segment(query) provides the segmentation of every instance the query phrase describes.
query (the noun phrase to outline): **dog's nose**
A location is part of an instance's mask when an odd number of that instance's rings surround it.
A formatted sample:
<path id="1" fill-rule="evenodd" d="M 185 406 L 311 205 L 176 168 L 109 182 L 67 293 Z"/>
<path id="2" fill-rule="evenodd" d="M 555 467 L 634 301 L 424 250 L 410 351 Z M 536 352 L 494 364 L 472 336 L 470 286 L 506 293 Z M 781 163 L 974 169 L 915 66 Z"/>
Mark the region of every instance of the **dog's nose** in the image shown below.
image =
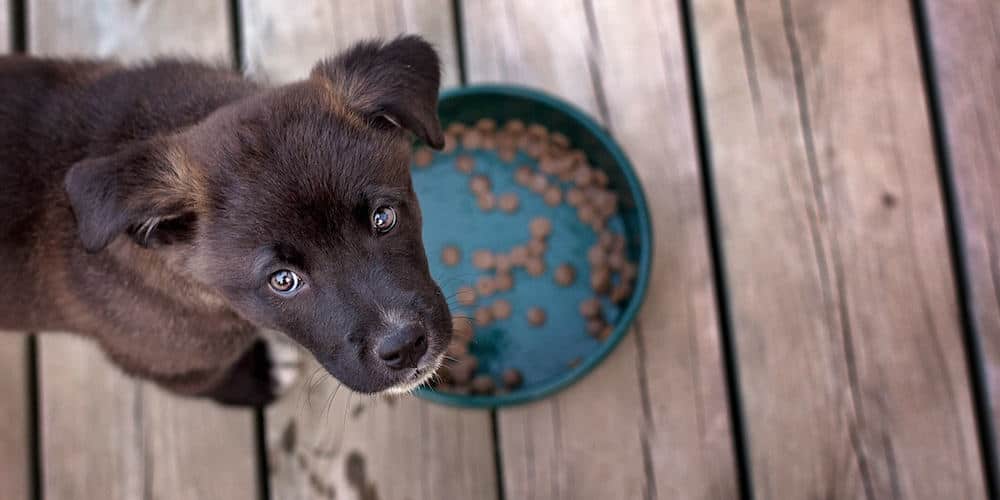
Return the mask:
<path id="1" fill-rule="evenodd" d="M 384 338 L 377 349 L 377 353 L 387 366 L 394 369 L 415 368 L 428 347 L 427 339 L 423 328 L 416 325 L 410 325 L 400 329 Z"/>

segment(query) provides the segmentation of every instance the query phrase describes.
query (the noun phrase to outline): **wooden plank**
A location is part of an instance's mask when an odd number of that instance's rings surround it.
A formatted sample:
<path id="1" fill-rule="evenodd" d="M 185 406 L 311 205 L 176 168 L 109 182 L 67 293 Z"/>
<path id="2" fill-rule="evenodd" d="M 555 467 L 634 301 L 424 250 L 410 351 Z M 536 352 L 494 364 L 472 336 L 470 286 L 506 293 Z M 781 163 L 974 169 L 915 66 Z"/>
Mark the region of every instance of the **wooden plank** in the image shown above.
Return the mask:
<path id="1" fill-rule="evenodd" d="M 693 134 L 687 75 L 677 2 L 621 1 L 493 2 L 486 0 L 463 3 L 466 64 L 469 82 L 509 82 L 539 87 L 569 99 L 605 123 L 625 148 L 647 189 L 656 237 L 653 277 L 645 306 L 635 328 L 602 366 L 582 381 L 547 400 L 498 412 L 506 493 L 513 498 L 732 498 L 737 494 L 733 455 L 701 188 Z"/>
<path id="2" fill-rule="evenodd" d="M 81 338 L 45 334 L 40 337 L 39 348 L 43 490 L 48 498 L 256 498 L 257 488 L 254 420 L 252 411 L 224 409 L 212 403 L 175 397 L 148 383 L 133 381 L 107 362 L 94 343 Z M 29 2 L 29 47 L 35 53 L 113 56 L 129 61 L 161 53 L 181 53 L 227 62 L 231 61 L 229 14 L 223 3 L 190 5 L 171 2 L 135 2 L 99 0 L 72 3 L 42 0 Z"/>
<path id="3" fill-rule="evenodd" d="M 996 93 L 1000 85 L 1000 34 L 1000 3 L 988 0 L 924 2 L 934 61 L 944 128 L 962 231 L 961 251 L 964 258 L 974 322 L 984 362 L 985 380 L 994 431 L 1000 429 L 1000 297 L 1000 173 L 1000 96 Z M 997 453 L 998 442 L 989 443 Z"/>
<path id="4" fill-rule="evenodd" d="M 981 498 L 985 496 L 942 205 L 909 2 L 903 0 L 818 2 L 799 0 L 746 2 L 707 0 L 693 5 L 715 191 L 718 207 L 749 443 L 752 480 L 757 498 Z"/>
<path id="5" fill-rule="evenodd" d="M 491 421 L 488 413 L 443 407 L 408 398 L 389 403 L 351 394 L 343 387 L 334 400 L 329 399 L 339 385 L 329 378 L 312 391 L 312 405 L 307 405 L 309 380 L 303 380 L 293 393 L 267 411 L 267 434 L 273 498 L 319 498 L 346 497 L 430 499 L 451 498 L 497 498 Z M 331 55 L 366 37 L 392 37 L 401 32 L 419 33 L 436 45 L 442 56 L 446 85 L 459 82 L 450 2 L 442 0 L 359 2 L 315 0 L 298 4 L 296 9 L 288 9 L 283 2 L 254 0 L 242 2 L 245 59 L 249 72 L 279 82 L 303 77 L 317 60 Z M 358 471 L 363 463 L 364 481 L 348 470 Z"/>
<path id="6" fill-rule="evenodd" d="M 0 498 L 15 500 L 31 498 L 31 486 L 30 419 L 28 387 L 28 359 L 27 340 L 24 334 L 8 332 L 0 332 L 0 365 L 4 370 L 4 377 L 0 378 L 0 422 L 5 423 L 0 428 Z M 7 52 L 11 49 L 12 35 L 9 0 L 0 0 L 0 52 Z"/>
<path id="7" fill-rule="evenodd" d="M 31 497 L 31 476 L 32 472 L 30 431 L 31 432 L 29 401 L 27 337 L 23 334 L 11 332 L 0 332 L 0 365 L 4 371 L 4 376 L 0 378 L 0 422 L 4 422 L 0 429 L 0 498 L 14 500 L 26 500 Z"/>

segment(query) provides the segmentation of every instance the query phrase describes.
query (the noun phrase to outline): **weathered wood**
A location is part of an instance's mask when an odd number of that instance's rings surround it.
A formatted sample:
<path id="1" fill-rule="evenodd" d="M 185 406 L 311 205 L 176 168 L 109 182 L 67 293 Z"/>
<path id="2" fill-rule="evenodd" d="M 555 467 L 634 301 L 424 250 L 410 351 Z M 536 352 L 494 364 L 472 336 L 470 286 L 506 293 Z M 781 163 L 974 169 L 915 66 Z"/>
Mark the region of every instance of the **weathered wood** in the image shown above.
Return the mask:
<path id="1" fill-rule="evenodd" d="M 210 402 L 176 398 L 147 383 L 130 380 L 106 361 L 94 344 L 81 338 L 43 334 L 39 341 L 41 444 L 44 494 L 49 498 L 100 498 L 107 499 L 160 498 L 255 498 L 257 494 L 255 435 L 252 411 L 224 409 Z M 54 0 L 29 2 L 29 47 L 34 53 L 115 56 L 128 61 L 163 53 L 183 53 L 221 62 L 231 62 L 229 14 L 223 3 L 132 2 L 116 1 L 59 2 Z"/>
<path id="2" fill-rule="evenodd" d="M 817 2 L 810 0 L 743 2 L 708 0 L 692 2 L 717 205 L 719 215 L 749 445 L 753 484 L 757 498 L 983 498 L 984 485 L 962 343 L 942 205 L 909 1 L 904 0 Z"/>
<path id="3" fill-rule="evenodd" d="M 979 338 L 994 429 L 1000 429 L 1000 297 L 1000 172 L 1000 98 L 996 90 L 1000 87 L 1000 31 L 1000 3 L 989 0 L 924 1 L 935 68 L 944 128 L 962 233 L 961 250 L 969 283 L 974 325 Z M 1000 442 L 990 444 L 996 449 Z"/>
<path id="4" fill-rule="evenodd" d="M 8 332 L 0 332 L 0 366 L 3 370 L 3 377 L 0 377 L 0 420 L 3 424 L 0 428 L 0 498 L 14 500 L 26 500 L 31 497 L 31 479 L 32 469 L 31 458 L 30 421 L 27 337 L 23 334 Z"/>
<path id="5" fill-rule="evenodd" d="M 0 429 L 0 498 L 15 500 L 29 499 L 31 495 L 30 430 L 30 419 L 28 387 L 28 357 L 26 337 L 22 334 L 7 332 L 0 332 L 0 366 L 4 371 L 4 376 L 0 380 L 0 422 L 4 422 Z M 11 49 L 12 33 L 10 22 L 10 6 L 8 0 L 0 0 L 0 52 L 7 52 Z"/>
<path id="6" fill-rule="evenodd" d="M 578 2 L 574 1 L 501 3 L 484 0 L 463 3 L 466 64 L 469 82 L 509 82 L 539 87 L 559 95 L 586 109 L 610 128 L 629 154 L 648 192 L 656 239 L 653 278 L 645 306 L 635 328 L 602 366 L 582 381 L 547 400 L 498 412 L 505 486 L 509 498 L 733 498 L 736 494 L 735 470 L 707 240 L 678 7 L 675 2 Z"/>
<path id="7" fill-rule="evenodd" d="M 267 411 L 267 433 L 273 498 L 332 498 L 331 490 L 340 498 L 372 498 L 371 489 L 381 498 L 439 499 L 444 498 L 495 498 L 497 494 L 491 421 L 488 413 L 441 407 L 408 397 L 393 403 L 350 394 L 344 387 L 332 402 L 328 399 L 338 384 L 328 379 L 308 395 L 308 376 L 293 393 Z M 289 9 L 283 1 L 242 1 L 245 60 L 250 73 L 278 82 L 304 77 L 315 62 L 367 37 L 392 37 L 401 32 L 420 33 L 437 46 L 442 56 L 446 84 L 456 84 L 459 78 L 450 1 L 396 2 L 308 1 Z M 348 465 L 364 465 L 364 483 L 346 473 Z M 307 375 L 318 366 L 311 362 Z"/>
<path id="8" fill-rule="evenodd" d="M 362 2 L 313 0 L 298 3 L 293 10 L 284 2 L 272 0 L 242 0 L 241 6 L 245 71 L 277 82 L 288 81 L 304 77 L 315 62 L 349 46 L 358 41 L 375 37 L 387 39 L 403 33 L 415 33 L 423 36 L 436 47 L 443 62 L 443 86 L 457 85 L 460 81 L 454 32 L 454 20 L 450 0 L 381 0 Z"/>

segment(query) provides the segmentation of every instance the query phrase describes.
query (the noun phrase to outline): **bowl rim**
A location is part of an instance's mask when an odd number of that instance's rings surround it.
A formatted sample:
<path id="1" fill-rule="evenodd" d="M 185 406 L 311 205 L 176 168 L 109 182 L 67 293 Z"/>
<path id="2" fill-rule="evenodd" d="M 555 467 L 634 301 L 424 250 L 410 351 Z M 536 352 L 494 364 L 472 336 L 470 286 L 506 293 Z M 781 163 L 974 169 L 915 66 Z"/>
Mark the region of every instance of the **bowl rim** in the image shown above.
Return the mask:
<path id="1" fill-rule="evenodd" d="M 536 385 L 510 393 L 486 396 L 461 395 L 435 391 L 425 386 L 414 392 L 420 398 L 437 403 L 458 407 L 487 409 L 522 404 L 537 400 L 555 393 L 582 379 L 608 357 L 625 336 L 635 319 L 645 299 L 651 272 L 653 253 L 653 231 L 645 194 L 637 174 L 625 153 L 607 130 L 580 108 L 558 97 L 537 89 L 518 85 L 498 84 L 479 84 L 446 89 L 439 95 L 439 102 L 476 95 L 492 94 L 535 101 L 563 113 L 580 124 L 605 147 L 621 170 L 634 200 L 638 221 L 640 254 L 637 277 L 632 299 L 622 313 L 611 336 L 592 354 L 576 366 Z"/>

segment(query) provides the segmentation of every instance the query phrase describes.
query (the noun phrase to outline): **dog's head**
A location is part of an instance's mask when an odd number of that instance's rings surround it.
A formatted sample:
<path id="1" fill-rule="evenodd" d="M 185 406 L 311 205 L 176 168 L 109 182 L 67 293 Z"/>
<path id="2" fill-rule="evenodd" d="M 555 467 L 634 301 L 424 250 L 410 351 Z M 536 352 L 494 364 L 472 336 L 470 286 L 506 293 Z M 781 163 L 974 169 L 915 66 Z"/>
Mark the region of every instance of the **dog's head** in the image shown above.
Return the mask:
<path id="1" fill-rule="evenodd" d="M 362 43 L 335 58 L 318 63 L 307 79 L 265 91 L 220 109 L 187 131 L 128 145 L 112 155 L 78 162 L 67 174 L 65 185 L 77 219 L 80 241 L 89 252 L 99 251 L 120 234 L 130 235 L 136 243 L 173 255 L 182 274 L 176 279 L 193 279 L 218 292 L 237 313 L 259 326 L 283 331 L 309 349 L 326 369 L 352 389 L 365 392 L 408 390 L 433 374 L 451 336 L 451 318 L 442 293 L 430 275 L 421 236 L 421 214 L 408 169 L 413 134 L 435 149 L 443 146 L 443 136 L 436 112 L 440 62 L 430 45 L 416 37 L 403 37 L 388 43 Z"/>

